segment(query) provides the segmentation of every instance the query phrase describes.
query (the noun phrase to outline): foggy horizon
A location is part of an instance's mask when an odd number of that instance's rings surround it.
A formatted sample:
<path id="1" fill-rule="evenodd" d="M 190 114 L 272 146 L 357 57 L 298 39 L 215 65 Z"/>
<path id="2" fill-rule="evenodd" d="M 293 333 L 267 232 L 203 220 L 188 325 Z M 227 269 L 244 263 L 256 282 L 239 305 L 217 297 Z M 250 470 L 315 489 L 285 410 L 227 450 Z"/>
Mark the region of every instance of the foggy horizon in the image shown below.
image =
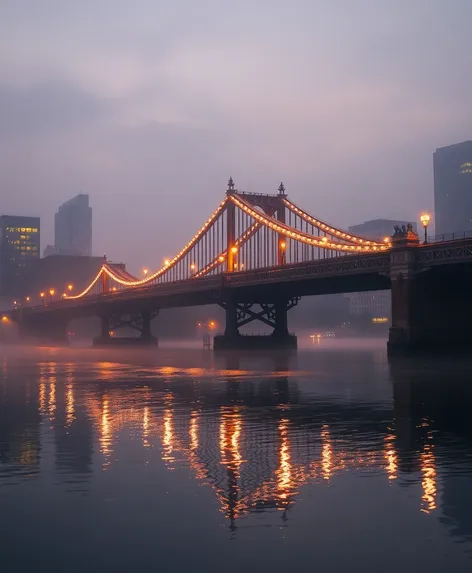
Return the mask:
<path id="1" fill-rule="evenodd" d="M 42 249 L 54 239 L 54 216 L 59 205 L 79 193 L 88 193 L 93 211 L 93 253 L 125 262 L 131 271 L 157 267 L 181 248 L 222 200 L 230 175 L 239 190 L 275 193 L 282 180 L 291 199 L 318 218 L 344 228 L 375 218 L 417 220 L 421 210 L 433 210 L 432 154 L 437 148 L 471 139 L 472 111 L 470 107 L 472 44 L 469 29 L 472 4 L 466 0 L 419 0 L 376 3 L 368 0 L 320 2 L 242 1 L 237 4 L 213 0 L 196 3 L 186 0 L 160 5 L 144 0 L 136 7 L 125 1 L 101 0 L 77 4 L 46 0 L 37 5 L 23 0 L 6 0 L 0 9 L 0 180 L 2 191 L 0 214 L 41 216 Z"/>

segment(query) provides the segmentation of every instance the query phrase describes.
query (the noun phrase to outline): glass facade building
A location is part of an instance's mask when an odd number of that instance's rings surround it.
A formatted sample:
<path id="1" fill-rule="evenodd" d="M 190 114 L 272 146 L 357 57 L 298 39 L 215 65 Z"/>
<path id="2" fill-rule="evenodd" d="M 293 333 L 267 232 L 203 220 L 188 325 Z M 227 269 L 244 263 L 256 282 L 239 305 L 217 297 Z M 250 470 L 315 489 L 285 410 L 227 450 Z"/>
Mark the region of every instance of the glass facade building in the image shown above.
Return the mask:
<path id="1" fill-rule="evenodd" d="M 464 142 L 437 149 L 433 156 L 434 178 L 435 215 L 435 229 L 437 235 L 460 234 L 472 230 L 472 141 Z"/>
<path id="2" fill-rule="evenodd" d="M 14 296 L 22 279 L 30 268 L 33 262 L 40 258 L 40 221 L 39 217 L 29 217 L 4 215 L 0 217 L 0 295 L 6 296 L 10 295 Z"/>

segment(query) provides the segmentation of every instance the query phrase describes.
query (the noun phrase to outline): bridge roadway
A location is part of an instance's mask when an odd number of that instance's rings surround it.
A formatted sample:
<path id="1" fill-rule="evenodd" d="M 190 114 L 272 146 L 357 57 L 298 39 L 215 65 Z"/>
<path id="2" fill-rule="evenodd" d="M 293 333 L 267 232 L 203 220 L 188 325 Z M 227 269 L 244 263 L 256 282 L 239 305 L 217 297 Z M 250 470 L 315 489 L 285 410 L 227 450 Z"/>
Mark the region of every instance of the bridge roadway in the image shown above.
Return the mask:
<path id="1" fill-rule="evenodd" d="M 51 315 L 64 314 L 71 318 L 100 315 L 106 310 L 130 313 L 176 307 L 221 304 L 233 299 L 241 303 L 273 302 L 276 297 L 290 298 L 313 295 L 379 290 L 390 288 L 389 268 L 390 255 L 386 252 L 381 254 L 351 255 L 275 267 L 230 273 L 163 283 L 88 296 L 79 299 L 58 301 L 12 311 L 13 316 L 22 312 L 26 315 Z"/>

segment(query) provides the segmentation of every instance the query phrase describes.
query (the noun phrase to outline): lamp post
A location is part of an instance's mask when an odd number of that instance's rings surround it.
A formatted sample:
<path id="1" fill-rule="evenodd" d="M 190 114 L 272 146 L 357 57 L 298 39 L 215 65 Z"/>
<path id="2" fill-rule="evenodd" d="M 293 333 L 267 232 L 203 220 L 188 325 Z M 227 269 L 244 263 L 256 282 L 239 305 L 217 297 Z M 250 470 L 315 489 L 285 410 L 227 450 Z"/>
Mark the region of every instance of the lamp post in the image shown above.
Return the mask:
<path id="1" fill-rule="evenodd" d="M 70 293 L 73 289 L 73 284 L 68 284 L 67 288 Z"/>
<path id="2" fill-rule="evenodd" d="M 422 213 L 420 217 L 420 220 L 424 228 L 424 242 L 426 245 L 427 241 L 427 229 L 431 218 L 429 214 L 427 213 Z"/>
<path id="3" fill-rule="evenodd" d="M 190 266 L 191 274 L 192 277 L 195 274 L 196 266 L 193 262 Z"/>
<path id="4" fill-rule="evenodd" d="M 143 271 L 144 277 L 147 277 L 148 273 L 149 272 L 147 268 L 144 268 Z"/>
<path id="5" fill-rule="evenodd" d="M 50 302 L 52 302 L 54 294 L 55 294 L 55 289 L 51 289 L 49 290 L 50 298 Z"/>
<path id="6" fill-rule="evenodd" d="M 46 293 L 42 292 L 40 294 L 41 301 L 44 306 L 44 300 L 45 294 Z"/>

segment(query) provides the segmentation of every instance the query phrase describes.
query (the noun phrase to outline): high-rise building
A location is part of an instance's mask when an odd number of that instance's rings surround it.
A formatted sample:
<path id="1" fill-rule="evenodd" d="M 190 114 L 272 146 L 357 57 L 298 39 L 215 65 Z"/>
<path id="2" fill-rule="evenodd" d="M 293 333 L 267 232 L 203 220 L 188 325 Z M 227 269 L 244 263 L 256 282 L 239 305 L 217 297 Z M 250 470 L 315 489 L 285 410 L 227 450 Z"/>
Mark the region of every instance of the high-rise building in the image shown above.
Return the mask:
<path id="1" fill-rule="evenodd" d="M 0 217 L 0 295 L 14 295 L 21 281 L 35 260 L 39 259 L 40 255 L 40 221 L 39 217 L 32 217 L 4 215 Z"/>
<path id="2" fill-rule="evenodd" d="M 59 207 L 58 211 L 55 216 L 55 253 L 62 255 L 91 256 L 92 252 L 92 209 L 89 205 L 89 196 L 86 194 L 79 194 Z"/>
<path id="3" fill-rule="evenodd" d="M 437 149 L 433 156 L 434 178 L 435 216 L 435 229 L 437 235 L 456 233 L 461 233 L 472 230 L 472 141 L 464 142 Z"/>
<path id="4" fill-rule="evenodd" d="M 367 292 L 351 293 L 346 295 L 349 299 L 349 311 L 351 315 L 364 315 L 379 319 L 389 318 L 391 310 L 391 291 L 378 291 L 374 292 Z M 395 225 L 400 227 L 408 225 L 408 222 L 388 219 L 375 219 L 353 226 L 349 226 L 349 232 L 354 235 L 377 241 L 383 241 L 386 237 L 390 238 L 393 234 Z M 413 231 L 417 232 L 417 224 L 412 222 Z"/>

